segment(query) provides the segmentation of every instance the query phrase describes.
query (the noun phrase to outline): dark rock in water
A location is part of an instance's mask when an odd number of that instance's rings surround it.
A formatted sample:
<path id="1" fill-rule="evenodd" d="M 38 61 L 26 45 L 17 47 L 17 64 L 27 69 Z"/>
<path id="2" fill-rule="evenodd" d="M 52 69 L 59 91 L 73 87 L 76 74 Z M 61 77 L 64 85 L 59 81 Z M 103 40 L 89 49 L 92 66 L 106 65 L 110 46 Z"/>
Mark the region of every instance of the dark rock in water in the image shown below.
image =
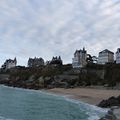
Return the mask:
<path id="1" fill-rule="evenodd" d="M 113 111 L 111 110 L 109 110 L 108 113 L 109 114 L 113 115 Z"/>
<path id="2" fill-rule="evenodd" d="M 107 107 L 108 106 L 108 102 L 107 104 L 106 100 L 101 101 L 98 105 L 100 107 Z"/>
<path id="3" fill-rule="evenodd" d="M 111 106 L 115 106 L 119 105 L 119 101 L 116 99 L 118 98 L 112 97 L 107 100 L 107 101 L 110 107 Z"/>
<path id="4" fill-rule="evenodd" d="M 113 114 L 107 114 L 105 117 L 106 119 L 111 120 L 116 120 L 116 116 Z"/>
<path id="5" fill-rule="evenodd" d="M 106 113 L 105 117 L 103 117 L 100 119 L 98 120 L 117 120 L 117 119 L 112 110 L 109 110 L 107 114 Z"/>
<path id="6" fill-rule="evenodd" d="M 120 96 L 116 97 L 111 97 L 107 100 L 105 100 L 101 101 L 98 105 L 100 107 L 104 107 L 105 108 L 113 106 L 119 106 L 120 104 Z"/>
<path id="7" fill-rule="evenodd" d="M 120 105 L 120 94 L 117 98 L 117 99 L 119 102 Z"/>

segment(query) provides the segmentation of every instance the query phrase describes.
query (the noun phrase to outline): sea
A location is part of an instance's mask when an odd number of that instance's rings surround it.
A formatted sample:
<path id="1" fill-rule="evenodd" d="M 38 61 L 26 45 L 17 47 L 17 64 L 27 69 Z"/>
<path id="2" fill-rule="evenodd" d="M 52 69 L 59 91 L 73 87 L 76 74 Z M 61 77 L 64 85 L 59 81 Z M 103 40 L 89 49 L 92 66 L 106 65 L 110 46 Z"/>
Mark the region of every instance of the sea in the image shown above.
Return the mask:
<path id="1" fill-rule="evenodd" d="M 8 87 L 1 85 L 0 88 L 0 120 L 97 120 L 106 114 L 107 110 L 106 109 L 102 109 L 98 107 L 81 102 L 76 100 L 70 99 L 66 98 L 68 97 L 52 94 L 48 93 L 44 91 L 34 90 L 29 90 L 25 89 Z"/>

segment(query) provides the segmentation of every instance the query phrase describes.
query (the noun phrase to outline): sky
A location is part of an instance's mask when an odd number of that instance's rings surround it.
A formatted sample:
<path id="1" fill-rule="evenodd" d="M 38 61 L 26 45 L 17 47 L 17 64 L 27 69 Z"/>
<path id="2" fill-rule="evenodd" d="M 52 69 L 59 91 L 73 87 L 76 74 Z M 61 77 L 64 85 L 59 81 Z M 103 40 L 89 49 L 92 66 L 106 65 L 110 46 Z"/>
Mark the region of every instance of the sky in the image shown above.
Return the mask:
<path id="1" fill-rule="evenodd" d="M 114 52 L 120 47 L 120 0 L 0 0 L 0 66 L 4 63 L 6 59 L 17 57 L 18 65 L 27 65 L 28 57 L 41 57 L 45 60 L 51 60 L 53 56 L 61 56 L 64 63 L 71 63 L 73 55 L 76 49 L 82 49 L 84 46 L 89 54 L 98 56 L 98 53 L 106 48 Z"/>

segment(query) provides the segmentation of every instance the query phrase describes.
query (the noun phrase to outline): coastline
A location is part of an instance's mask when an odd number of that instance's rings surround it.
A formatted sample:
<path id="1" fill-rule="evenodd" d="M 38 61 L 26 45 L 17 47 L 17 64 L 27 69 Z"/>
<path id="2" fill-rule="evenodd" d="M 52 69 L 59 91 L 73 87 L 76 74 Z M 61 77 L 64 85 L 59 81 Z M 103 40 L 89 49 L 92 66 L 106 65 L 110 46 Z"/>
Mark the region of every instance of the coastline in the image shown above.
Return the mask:
<path id="1" fill-rule="evenodd" d="M 68 96 L 61 96 L 63 95 L 47 92 L 45 89 L 41 90 L 36 90 L 30 89 L 30 90 L 28 89 L 13 87 L 6 86 L 2 85 L 1 87 L 5 88 L 4 87 L 8 89 L 9 92 L 9 89 L 15 91 L 15 92 L 19 91 L 18 92 L 22 91 L 22 94 L 24 91 L 26 95 L 26 92 L 31 95 L 31 92 L 36 94 L 37 92 L 37 94 L 41 93 L 42 94 L 38 96 L 45 95 L 46 95 L 54 98 L 55 96 L 55 98 L 58 97 L 56 102 L 60 100 L 68 102 L 67 103 L 67 107 L 66 107 L 68 110 L 69 111 L 71 105 L 73 105 L 73 109 L 76 110 L 74 109 L 74 105 L 76 106 L 77 104 L 78 108 L 79 109 L 75 109 L 79 111 L 81 109 L 84 113 L 85 111 L 85 113 L 89 119 L 90 120 L 96 120 L 100 119 L 100 117 L 105 115 L 107 111 L 107 109 L 105 110 L 96 106 L 88 104 L 86 104 L 83 102 L 69 98 L 66 97 Z M 48 99 L 49 101 L 49 97 L 47 97 Z M 59 104 L 57 104 L 58 106 L 59 108 Z M 81 118 L 80 115 L 79 117 Z M 42 98 L 41 100 L 43 100 Z M 63 103 L 64 105 L 64 102 Z"/>
<path id="2" fill-rule="evenodd" d="M 46 90 L 47 92 L 60 95 L 64 96 L 68 98 L 84 102 L 85 103 L 92 105 L 97 106 L 102 100 L 110 98 L 112 96 L 116 97 L 120 95 L 120 90 L 105 89 L 91 88 L 74 88 L 70 89 L 58 88 L 53 88 L 55 89 Z M 120 107 L 111 107 L 113 108 L 109 108 L 108 111 L 105 116 L 99 119 L 100 120 L 120 120 L 120 114 L 119 116 L 120 108 Z"/>
<path id="3" fill-rule="evenodd" d="M 40 91 L 38 90 L 45 92 L 58 95 L 63 96 L 67 98 L 68 98 L 79 101 L 89 104 L 97 106 L 102 100 L 104 100 L 108 99 L 113 96 L 116 97 L 120 95 L 120 88 L 119 90 L 117 89 L 113 89 L 102 87 L 94 86 L 90 87 L 86 87 L 72 88 L 60 88 L 44 89 L 36 89 L 32 88 L 34 89 L 30 88 L 31 89 L 27 88 L 14 86 L 9 86 L 5 84 L 0 84 L 2 86 L 17 88 L 25 89 L 29 90 L 33 90 Z"/>
<path id="4" fill-rule="evenodd" d="M 120 90 L 109 90 L 105 89 L 91 88 L 72 88 L 68 89 L 62 88 L 56 88 L 52 89 L 46 90 L 48 92 L 61 95 L 65 96 L 69 98 L 77 100 L 90 104 L 94 105 L 98 105 L 102 100 L 110 98 L 111 96 L 115 96 L 116 97 L 120 95 Z"/>
<path id="5" fill-rule="evenodd" d="M 110 98 L 112 96 L 116 97 L 120 95 L 120 90 L 112 90 L 94 88 L 74 88 L 70 89 L 58 88 L 53 88 L 55 89 L 45 90 L 50 93 L 56 94 L 67 97 L 68 98 L 84 102 L 85 103 L 96 106 L 103 100 Z M 120 114 L 119 116 L 120 111 L 120 107 L 116 106 L 116 107 L 109 108 L 107 114 L 103 117 L 98 120 L 120 120 Z"/>
<path id="6" fill-rule="evenodd" d="M 72 100 L 76 102 L 76 101 L 80 102 L 78 101 L 85 103 L 94 107 L 95 105 L 97 108 L 98 103 L 102 101 L 101 100 L 107 99 L 112 96 L 118 97 L 116 96 L 120 95 L 120 90 L 116 90 L 110 89 L 109 90 L 105 88 L 104 89 L 98 88 L 95 86 L 93 87 L 91 87 L 87 88 L 89 87 L 79 88 L 71 88 L 67 89 L 63 88 L 45 89 L 41 89 L 40 91 L 48 94 L 61 96 L 67 98 L 68 100 Z M 120 120 L 120 114 L 119 116 L 120 111 L 120 107 L 118 106 L 114 106 L 116 107 L 111 107 L 106 109 L 105 111 L 107 112 L 105 116 L 99 119 L 100 120 Z M 34 90 L 39 92 L 39 91 L 39 90 L 32 89 L 20 88 L 21 89 L 30 90 Z M 19 87 L 15 87 L 3 85 L 1 86 L 8 87 L 17 88 Z M 107 109 L 108 111 L 108 112 L 106 111 Z"/>

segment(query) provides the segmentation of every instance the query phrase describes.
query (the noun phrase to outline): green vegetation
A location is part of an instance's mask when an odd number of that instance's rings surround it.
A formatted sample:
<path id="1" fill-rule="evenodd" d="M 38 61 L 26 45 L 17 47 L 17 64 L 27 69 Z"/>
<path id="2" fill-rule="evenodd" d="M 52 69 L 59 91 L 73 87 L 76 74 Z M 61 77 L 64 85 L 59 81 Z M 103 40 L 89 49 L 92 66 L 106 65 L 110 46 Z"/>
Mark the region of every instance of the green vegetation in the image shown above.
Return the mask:
<path id="1" fill-rule="evenodd" d="M 5 81 L 4 80 L 0 80 L 0 83 L 6 84 L 8 85 L 27 88 L 31 88 L 38 89 L 44 88 L 63 87 L 74 87 L 83 86 L 98 85 L 102 85 L 112 87 L 120 83 L 120 65 L 114 64 L 98 65 L 89 63 L 85 68 L 79 69 L 72 69 L 72 68 L 71 64 L 66 65 L 58 66 L 49 65 L 36 68 L 24 68 L 26 67 L 12 69 L 8 71 L 4 72 L 1 72 L 0 74 L 9 74 L 9 79 Z"/>
<path id="2" fill-rule="evenodd" d="M 120 64 L 116 65 L 117 64 L 112 64 L 110 65 L 106 65 L 105 70 L 106 68 L 105 78 L 105 82 L 109 84 L 109 86 L 113 87 L 114 86 L 118 83 L 120 83 Z"/>

